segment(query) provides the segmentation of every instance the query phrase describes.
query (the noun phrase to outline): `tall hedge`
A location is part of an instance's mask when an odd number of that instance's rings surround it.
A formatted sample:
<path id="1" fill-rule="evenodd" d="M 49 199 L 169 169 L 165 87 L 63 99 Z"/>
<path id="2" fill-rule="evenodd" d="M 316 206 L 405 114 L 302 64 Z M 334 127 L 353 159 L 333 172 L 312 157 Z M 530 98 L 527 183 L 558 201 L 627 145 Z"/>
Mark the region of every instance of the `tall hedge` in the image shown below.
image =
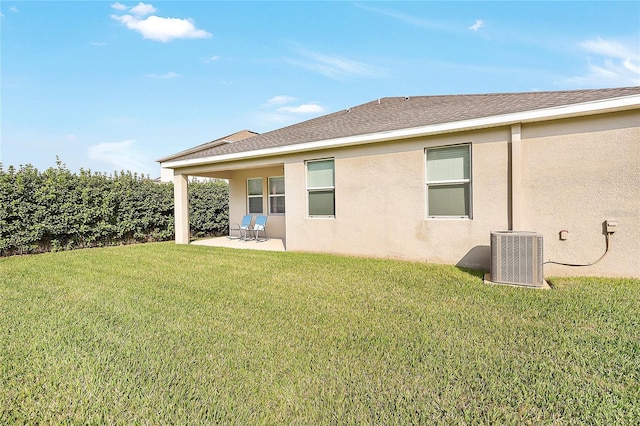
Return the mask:
<path id="1" fill-rule="evenodd" d="M 202 237 L 224 235 L 228 235 L 229 229 L 229 193 L 228 184 L 224 181 L 208 181 L 204 182 L 194 181 L 189 184 L 188 197 L 189 195 L 189 214 L 191 237 Z M 173 195 L 173 185 L 171 185 L 171 192 Z M 171 216 L 173 221 L 173 210 Z"/>
<path id="2" fill-rule="evenodd" d="M 30 165 L 22 166 L 17 169 L 11 166 L 5 171 L 0 163 L 0 256 L 140 242 L 171 240 L 174 236 L 173 184 L 160 184 L 131 172 L 120 172 L 109 175 L 83 170 L 76 174 L 71 172 L 58 160 L 55 167 L 42 172 Z M 228 230 L 228 185 L 222 181 L 194 182 L 189 185 L 189 195 L 192 235 L 197 237 L 227 234 Z"/>

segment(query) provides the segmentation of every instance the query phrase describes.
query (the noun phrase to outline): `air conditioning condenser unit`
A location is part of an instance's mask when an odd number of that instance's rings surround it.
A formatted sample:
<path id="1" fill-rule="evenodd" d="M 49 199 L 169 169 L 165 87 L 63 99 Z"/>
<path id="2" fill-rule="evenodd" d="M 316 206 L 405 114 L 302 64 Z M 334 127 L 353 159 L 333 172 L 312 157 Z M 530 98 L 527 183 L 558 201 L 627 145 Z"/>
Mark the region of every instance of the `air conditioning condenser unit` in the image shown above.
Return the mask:
<path id="1" fill-rule="evenodd" d="M 492 282 L 499 283 L 540 287 L 544 286 L 543 267 L 543 239 L 541 234 L 535 232 L 519 231 L 493 231 L 491 235 L 491 267 L 490 274 Z"/>

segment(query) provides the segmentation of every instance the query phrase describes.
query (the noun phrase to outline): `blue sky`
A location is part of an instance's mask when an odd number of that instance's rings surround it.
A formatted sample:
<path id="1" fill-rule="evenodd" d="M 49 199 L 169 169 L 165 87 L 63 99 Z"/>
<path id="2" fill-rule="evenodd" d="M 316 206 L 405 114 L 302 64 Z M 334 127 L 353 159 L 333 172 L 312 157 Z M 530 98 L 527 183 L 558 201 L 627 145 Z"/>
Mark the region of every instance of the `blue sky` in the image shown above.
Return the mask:
<path id="1" fill-rule="evenodd" d="M 154 1 L 144 2 L 62 1 L 5 1 L 0 2 L 1 44 L 1 127 L 0 160 L 4 167 L 31 164 L 41 170 L 54 166 L 57 155 L 73 172 L 82 168 L 102 172 L 129 170 L 155 177 L 160 175 L 157 159 L 243 129 L 261 133 L 387 96 L 405 96 L 577 89 L 640 85 L 640 2 L 480 2 L 332 2 Z"/>

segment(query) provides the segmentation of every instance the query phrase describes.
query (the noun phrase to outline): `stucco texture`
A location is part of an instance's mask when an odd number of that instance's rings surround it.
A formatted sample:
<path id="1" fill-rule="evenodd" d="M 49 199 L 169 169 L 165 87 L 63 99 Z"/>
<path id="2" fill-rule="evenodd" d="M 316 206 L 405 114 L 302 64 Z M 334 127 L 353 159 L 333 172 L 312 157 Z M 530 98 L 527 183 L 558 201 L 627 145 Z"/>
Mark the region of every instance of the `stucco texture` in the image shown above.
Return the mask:
<path id="1" fill-rule="evenodd" d="M 606 239 L 602 224 L 606 220 L 618 221 L 618 229 L 610 238 L 610 250 L 606 257 L 595 265 L 584 267 L 568 267 L 550 263 L 545 265 L 545 275 L 577 275 L 640 276 L 640 127 L 640 114 L 631 112 L 605 115 L 597 117 L 563 120 L 551 123 L 523 127 L 522 199 L 524 213 L 522 226 L 543 234 L 545 260 L 576 264 L 588 264 L 594 262 L 606 251 Z M 560 240 L 559 234 L 562 229 L 568 231 L 566 240 Z"/>
<path id="2" fill-rule="evenodd" d="M 605 252 L 606 240 L 602 225 L 605 220 L 617 220 L 618 228 L 610 238 L 610 251 L 603 260 L 592 266 L 570 267 L 546 263 L 545 275 L 591 275 L 640 277 L 640 114 L 637 110 L 534 123 L 523 123 L 487 129 L 283 155 L 198 166 L 183 172 L 230 179 L 230 221 L 239 222 L 247 210 L 246 179 L 262 176 L 266 195 L 268 176 L 285 176 L 286 215 L 268 216 L 268 237 L 283 239 L 288 251 L 320 252 L 443 263 L 488 270 L 490 265 L 490 232 L 512 229 L 542 233 L 544 240 L 544 260 L 570 263 L 592 263 Z M 472 213 L 470 218 L 428 218 L 426 213 L 425 148 L 471 143 L 472 161 Z M 335 217 L 321 218 L 308 216 L 305 161 L 332 158 L 335 162 Z M 568 231 L 566 240 L 560 241 L 560 230 Z M 264 213 L 268 211 L 268 198 L 265 194 Z M 517 156 L 512 148 L 518 143 Z"/>
<path id="3" fill-rule="evenodd" d="M 489 237 L 492 230 L 508 229 L 508 160 L 507 131 L 503 129 L 442 137 L 417 139 L 373 146 L 318 152 L 312 156 L 298 157 L 285 164 L 287 191 L 287 250 L 325 252 L 457 264 L 463 266 L 487 269 L 489 265 Z M 427 219 L 426 207 L 425 148 L 462 143 L 472 143 L 472 204 L 473 217 L 468 219 Z M 321 158 L 335 158 L 336 218 L 309 218 L 306 212 L 305 161 Z"/>
<path id="4" fill-rule="evenodd" d="M 230 224 L 241 222 L 243 216 L 247 214 L 247 179 L 252 178 L 263 178 L 263 211 L 262 215 L 268 216 L 266 230 L 269 237 L 274 238 L 285 239 L 285 215 L 269 215 L 268 194 L 268 177 L 274 177 L 283 176 L 284 172 L 282 166 L 275 166 L 273 167 L 259 167 L 248 169 L 235 170 L 230 173 L 229 186 L 230 197 L 229 202 L 229 218 Z"/>

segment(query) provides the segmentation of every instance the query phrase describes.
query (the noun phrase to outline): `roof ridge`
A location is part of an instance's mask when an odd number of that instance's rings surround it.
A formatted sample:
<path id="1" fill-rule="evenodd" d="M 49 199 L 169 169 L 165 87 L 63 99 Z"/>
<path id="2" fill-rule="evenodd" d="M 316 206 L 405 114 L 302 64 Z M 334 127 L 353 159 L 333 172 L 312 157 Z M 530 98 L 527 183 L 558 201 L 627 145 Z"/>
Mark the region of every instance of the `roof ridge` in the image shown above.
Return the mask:
<path id="1" fill-rule="evenodd" d="M 345 108 L 329 113 L 268 131 L 254 137 L 250 137 L 232 144 L 222 144 L 215 146 L 209 143 L 192 148 L 187 154 L 179 153 L 164 160 L 170 159 L 176 161 L 272 148 L 311 142 L 435 125 L 501 115 L 609 100 L 640 96 L 640 86 L 626 86 L 628 87 L 548 91 L 514 92 L 387 97 L 375 99 L 349 108 Z"/>
<path id="2" fill-rule="evenodd" d="M 442 98 L 471 97 L 515 96 L 541 95 L 558 94 L 569 94 L 588 93 L 608 91 L 627 90 L 637 89 L 639 86 L 623 86 L 619 87 L 598 88 L 582 89 L 545 90 L 532 90 L 524 92 L 511 92 L 469 93 L 447 94 L 417 95 L 393 96 L 386 96 L 375 99 L 336 111 L 334 112 L 339 112 L 343 111 L 350 112 L 354 109 L 376 103 L 380 105 L 385 100 L 402 100 L 409 101 L 413 99 Z M 291 125 L 299 124 L 310 120 L 306 120 Z"/>
<path id="3" fill-rule="evenodd" d="M 552 90 L 533 90 L 522 92 L 514 92 L 510 91 L 506 92 L 471 93 L 442 94 L 422 95 L 390 96 L 377 98 L 377 99 L 361 104 L 363 105 L 383 99 L 401 99 L 403 98 L 409 100 L 413 98 L 442 97 L 474 96 L 485 96 L 508 95 L 520 95 L 543 94 L 566 93 L 583 93 L 596 92 L 620 90 L 625 90 L 636 89 L 640 86 L 622 86 L 618 87 L 595 88 L 583 89 L 574 89 Z"/>

